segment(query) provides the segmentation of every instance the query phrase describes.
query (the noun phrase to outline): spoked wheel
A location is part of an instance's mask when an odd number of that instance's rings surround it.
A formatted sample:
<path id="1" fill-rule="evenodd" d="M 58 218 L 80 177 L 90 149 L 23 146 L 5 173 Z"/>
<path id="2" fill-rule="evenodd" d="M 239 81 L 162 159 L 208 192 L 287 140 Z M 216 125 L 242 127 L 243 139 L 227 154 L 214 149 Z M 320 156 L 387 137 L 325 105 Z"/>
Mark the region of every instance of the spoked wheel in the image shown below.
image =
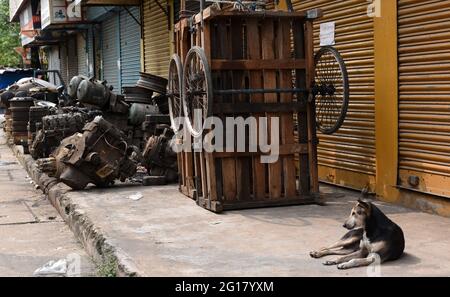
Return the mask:
<path id="1" fill-rule="evenodd" d="M 312 89 L 312 93 L 315 98 L 316 110 L 316 120 L 318 129 L 325 134 L 332 134 L 338 131 L 345 119 L 349 102 L 349 86 L 347 69 L 341 56 L 335 48 L 331 47 L 322 47 L 317 53 L 315 57 L 315 81 Z"/>
<path id="2" fill-rule="evenodd" d="M 171 126 L 175 133 L 179 131 L 181 123 L 180 120 L 183 112 L 182 107 L 182 93 L 183 73 L 181 61 L 180 57 L 176 54 L 174 54 L 171 59 L 169 66 L 168 89 L 168 103 Z M 178 119 L 178 122 L 175 120 Z"/>
<path id="3" fill-rule="evenodd" d="M 212 103 L 213 95 L 211 73 L 207 59 L 203 49 L 197 46 L 193 46 L 187 54 L 183 72 L 183 109 L 186 120 L 186 125 L 190 133 L 195 137 L 202 135 L 203 129 L 203 124 L 206 118 L 212 114 Z"/>

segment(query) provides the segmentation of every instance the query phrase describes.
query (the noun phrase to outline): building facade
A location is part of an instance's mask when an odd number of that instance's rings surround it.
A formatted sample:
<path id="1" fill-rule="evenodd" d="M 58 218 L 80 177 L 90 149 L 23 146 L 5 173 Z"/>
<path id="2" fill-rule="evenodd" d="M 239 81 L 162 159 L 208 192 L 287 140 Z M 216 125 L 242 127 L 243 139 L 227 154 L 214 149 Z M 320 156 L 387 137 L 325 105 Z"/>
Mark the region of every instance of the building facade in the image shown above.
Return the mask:
<path id="1" fill-rule="evenodd" d="M 450 77 L 450 0 L 345 0 L 339 1 L 317 0 L 291 0 L 295 11 L 321 7 L 325 16 L 315 25 L 316 50 L 319 46 L 320 23 L 335 22 L 335 46 L 341 53 L 348 68 L 350 84 L 350 104 L 346 120 L 342 128 L 334 136 L 319 135 L 319 172 L 321 181 L 375 194 L 383 200 L 402 204 L 450 217 Z M 71 76 L 71 63 L 76 62 L 78 72 L 102 78 L 113 84 L 116 90 L 137 80 L 139 70 L 167 77 L 169 59 L 173 52 L 173 26 L 178 17 L 180 0 L 148 0 L 136 1 L 104 0 L 82 1 L 81 11 L 87 18 L 83 20 L 86 24 L 73 33 L 76 37 L 52 35 L 46 37 L 53 43 L 46 45 L 54 68 L 59 63 L 61 71 Z M 11 0 L 11 17 L 17 21 L 18 14 L 25 6 L 27 0 Z M 75 42 L 78 46 L 65 48 L 70 42 Z M 284 9 L 283 2 L 274 9 Z"/>

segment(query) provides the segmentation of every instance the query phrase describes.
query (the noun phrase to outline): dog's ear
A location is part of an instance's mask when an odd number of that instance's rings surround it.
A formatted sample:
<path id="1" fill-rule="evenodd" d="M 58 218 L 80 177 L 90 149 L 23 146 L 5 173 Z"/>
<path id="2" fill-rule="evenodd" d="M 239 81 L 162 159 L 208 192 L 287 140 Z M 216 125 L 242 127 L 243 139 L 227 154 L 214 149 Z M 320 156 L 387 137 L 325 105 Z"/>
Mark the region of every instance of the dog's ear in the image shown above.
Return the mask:
<path id="1" fill-rule="evenodd" d="M 364 201 L 363 199 L 359 198 L 358 200 L 358 204 L 362 207 L 368 210 L 372 209 L 371 208 L 370 202 Z"/>

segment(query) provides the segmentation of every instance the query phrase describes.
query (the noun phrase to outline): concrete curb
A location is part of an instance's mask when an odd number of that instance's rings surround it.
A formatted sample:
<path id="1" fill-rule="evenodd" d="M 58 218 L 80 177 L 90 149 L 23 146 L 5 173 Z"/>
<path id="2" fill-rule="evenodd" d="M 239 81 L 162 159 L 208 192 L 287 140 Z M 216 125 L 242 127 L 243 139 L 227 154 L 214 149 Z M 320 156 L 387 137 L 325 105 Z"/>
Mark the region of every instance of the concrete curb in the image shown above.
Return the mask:
<path id="1" fill-rule="evenodd" d="M 112 243 L 99 227 L 94 224 L 85 212 L 66 195 L 71 189 L 65 185 L 58 182 L 56 178 L 52 178 L 38 170 L 35 160 L 29 155 L 24 155 L 21 146 L 10 146 L 14 154 L 33 180 L 41 189 L 66 223 L 78 239 L 83 245 L 85 249 L 98 265 L 109 265 L 113 262 L 115 269 L 116 276 L 124 276 L 133 277 L 142 275 L 138 270 L 132 259 L 123 251 Z"/>

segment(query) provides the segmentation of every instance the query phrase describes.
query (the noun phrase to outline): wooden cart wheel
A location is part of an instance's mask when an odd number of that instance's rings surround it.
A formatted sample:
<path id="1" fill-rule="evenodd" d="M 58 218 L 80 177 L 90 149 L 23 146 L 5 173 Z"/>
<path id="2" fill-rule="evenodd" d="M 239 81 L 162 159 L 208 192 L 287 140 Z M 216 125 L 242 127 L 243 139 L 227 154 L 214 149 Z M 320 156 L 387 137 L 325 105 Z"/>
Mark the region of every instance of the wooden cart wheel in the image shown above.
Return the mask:
<path id="1" fill-rule="evenodd" d="M 183 71 L 183 92 L 182 96 L 183 100 L 183 110 L 186 118 L 185 123 L 190 133 L 195 137 L 202 135 L 203 129 L 203 124 L 206 118 L 212 114 L 212 108 L 213 94 L 211 73 L 207 59 L 203 49 L 197 46 L 193 46 L 188 52 L 186 58 Z M 196 109 L 200 117 L 194 119 L 195 111 Z"/>
<path id="2" fill-rule="evenodd" d="M 338 51 L 334 47 L 327 46 L 321 48 L 317 53 L 315 57 L 315 81 L 312 89 L 312 93 L 315 98 L 317 127 L 323 134 L 332 134 L 338 131 L 345 119 L 349 102 L 349 86 L 347 70 L 344 62 Z"/>
<path id="3" fill-rule="evenodd" d="M 182 87 L 183 79 L 182 81 L 183 74 L 183 70 L 180 57 L 176 54 L 174 54 L 171 59 L 169 66 L 168 87 L 168 103 L 170 119 L 171 123 L 171 127 L 176 134 L 180 129 L 181 122 L 176 122 L 176 118 L 180 119 L 183 113 L 182 106 Z"/>

